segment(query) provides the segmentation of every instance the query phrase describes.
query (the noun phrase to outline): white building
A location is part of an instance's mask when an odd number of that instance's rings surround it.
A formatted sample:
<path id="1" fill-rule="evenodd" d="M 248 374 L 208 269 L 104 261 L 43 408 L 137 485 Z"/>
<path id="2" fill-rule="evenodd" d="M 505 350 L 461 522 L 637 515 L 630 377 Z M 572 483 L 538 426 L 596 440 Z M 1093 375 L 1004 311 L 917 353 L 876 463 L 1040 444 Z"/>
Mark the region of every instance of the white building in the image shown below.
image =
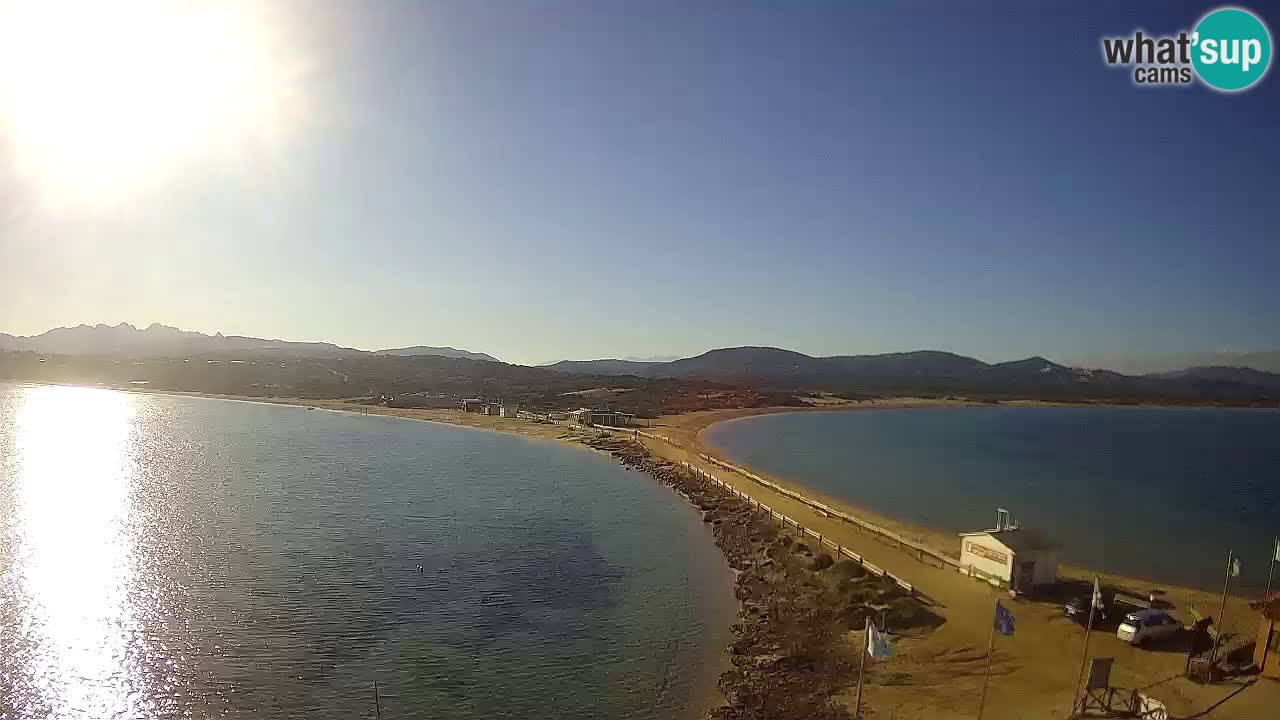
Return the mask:
<path id="1" fill-rule="evenodd" d="M 1058 545 L 1043 534 L 1034 530 L 1021 528 L 1011 522 L 1007 511 L 1000 509 L 997 513 L 997 524 L 995 529 L 960 534 L 961 546 L 960 563 L 969 573 L 1020 593 L 1030 592 L 1035 586 L 1050 585 L 1056 582 Z"/>

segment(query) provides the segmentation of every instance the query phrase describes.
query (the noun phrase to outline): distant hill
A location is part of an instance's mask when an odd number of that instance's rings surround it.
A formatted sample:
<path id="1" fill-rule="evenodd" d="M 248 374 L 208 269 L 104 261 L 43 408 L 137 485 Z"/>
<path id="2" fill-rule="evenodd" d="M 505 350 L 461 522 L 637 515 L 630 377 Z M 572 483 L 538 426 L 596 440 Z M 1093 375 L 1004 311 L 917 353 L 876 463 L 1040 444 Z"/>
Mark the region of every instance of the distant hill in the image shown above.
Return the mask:
<path id="1" fill-rule="evenodd" d="M 1071 356 L 1074 366 L 1104 367 L 1130 375 L 1173 372 L 1188 368 L 1213 367 L 1245 368 L 1270 372 L 1280 372 L 1280 351 L 1249 351 L 1222 350 L 1213 352 L 1187 353 L 1110 353 L 1076 354 Z"/>
<path id="2" fill-rule="evenodd" d="M 949 352 L 930 350 L 884 354 L 817 357 L 779 348 L 754 346 L 716 349 L 691 358 L 650 362 L 621 359 L 563 361 L 537 368 L 504 364 L 491 356 L 448 347 L 416 346 L 371 352 L 324 343 L 203 334 L 155 324 L 142 329 L 125 323 L 55 329 L 33 337 L 0 336 L 0 353 L 8 352 L 0 377 L 33 380 L 124 382 L 145 381 L 153 387 L 247 394 L 304 393 L 310 398 L 408 392 L 493 393 L 557 406 L 581 401 L 561 393 L 604 388 L 630 390 L 625 403 L 634 408 L 692 409 L 705 406 L 732 407 L 748 403 L 788 403 L 820 391 L 857 399 L 872 396 L 958 396 L 993 400 L 1023 398 L 1039 400 L 1256 404 L 1280 404 L 1280 374 L 1247 368 L 1211 365 L 1140 375 L 1071 367 L 1039 356 L 994 364 Z"/>
<path id="3" fill-rule="evenodd" d="M 1207 366 L 1189 368 L 1177 371 L 1148 375 L 1142 377 L 1155 381 L 1175 382 L 1184 384 L 1219 385 L 1228 385 L 1244 388 L 1262 388 L 1271 393 L 1280 394 L 1280 374 L 1243 367 Z"/>
<path id="4" fill-rule="evenodd" d="M 1072 368 L 1041 357 L 991 364 L 969 357 L 942 351 L 923 351 L 869 355 L 818 357 L 772 347 L 738 347 L 713 350 L 695 357 L 668 362 L 634 363 L 619 360 L 565 361 L 549 367 L 562 372 L 635 375 L 641 377 L 707 381 L 778 390 L 831 392 L 848 395 L 960 395 L 999 398 L 1031 398 L 1068 401 L 1096 399 L 1187 402 L 1268 402 L 1280 400 L 1280 375 L 1244 368 L 1209 367 L 1185 369 L 1177 372 L 1134 376 L 1107 370 Z"/>
<path id="5" fill-rule="evenodd" d="M 492 362 L 499 362 L 496 358 L 485 353 L 478 353 L 447 347 L 419 346 L 378 350 L 375 355 L 414 356 L 421 355 L 471 359 Z"/>
<path id="6" fill-rule="evenodd" d="M 625 361 L 647 363 L 664 362 L 668 362 L 680 359 L 680 356 L 650 356 L 644 357 L 628 356 L 620 359 Z"/>
<path id="7" fill-rule="evenodd" d="M 656 363 L 629 360 L 609 359 L 578 361 L 564 360 L 544 366 L 551 370 L 568 373 L 614 375 L 630 375 L 645 376 L 646 369 Z"/>
<path id="8" fill-rule="evenodd" d="M 629 376 L 582 375 L 490 361 L 429 355 L 389 355 L 363 352 L 335 357 L 305 357 L 270 351 L 238 351 L 185 357 L 152 357 L 123 360 L 104 355 L 49 355 L 31 352 L 0 352 L 0 379 L 22 382 L 112 386 L 257 397 L 344 398 L 412 406 L 414 399 L 429 395 L 434 399 L 482 396 L 493 399 L 514 400 L 529 408 L 570 409 L 598 401 L 597 391 L 605 387 L 609 406 L 648 417 L 697 410 L 805 404 L 791 393 L 735 388 L 702 381 L 654 380 Z"/>
<path id="9" fill-rule="evenodd" d="M 27 337 L 0 334 L 0 351 L 26 351 L 57 355 L 111 355 L 131 357 L 183 357 L 208 353 L 274 351 L 298 356 L 331 358 L 369 354 L 365 351 L 324 342 L 300 342 L 221 334 L 209 335 L 154 323 L 143 330 L 127 323 L 110 326 L 103 324 L 51 329 L 43 334 Z M 379 351 L 381 355 L 431 355 L 497 361 L 489 355 L 446 347 L 418 346 Z"/>

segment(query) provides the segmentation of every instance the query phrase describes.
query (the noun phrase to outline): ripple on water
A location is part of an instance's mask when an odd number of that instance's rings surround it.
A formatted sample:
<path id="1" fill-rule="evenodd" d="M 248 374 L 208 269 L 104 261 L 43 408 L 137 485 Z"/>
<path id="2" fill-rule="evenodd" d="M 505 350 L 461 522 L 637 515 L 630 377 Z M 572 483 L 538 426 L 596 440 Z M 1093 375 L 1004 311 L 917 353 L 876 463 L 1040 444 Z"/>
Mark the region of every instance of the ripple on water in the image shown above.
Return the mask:
<path id="1" fill-rule="evenodd" d="M 100 389 L 0 386 L 0 646 L 0 718 L 182 717 L 372 717 L 373 681 L 378 681 L 384 717 L 670 718 L 681 713 L 706 678 L 704 638 L 723 643 L 726 596 L 722 564 L 704 529 L 676 496 L 605 458 L 548 443 L 397 420 L 302 411 L 298 408 L 118 393 Z"/>

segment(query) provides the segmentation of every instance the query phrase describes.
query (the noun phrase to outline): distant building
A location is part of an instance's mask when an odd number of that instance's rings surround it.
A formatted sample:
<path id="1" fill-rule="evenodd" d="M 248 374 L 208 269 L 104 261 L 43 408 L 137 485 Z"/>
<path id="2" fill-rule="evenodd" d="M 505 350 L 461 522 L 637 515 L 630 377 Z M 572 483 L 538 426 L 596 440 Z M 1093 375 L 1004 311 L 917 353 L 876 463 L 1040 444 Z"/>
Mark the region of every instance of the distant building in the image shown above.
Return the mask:
<path id="1" fill-rule="evenodd" d="M 1012 522 L 1006 510 L 998 509 L 996 528 L 960 534 L 961 540 L 960 565 L 970 573 L 1018 593 L 1028 593 L 1037 586 L 1054 584 L 1056 580 L 1058 545 L 1038 531 L 1021 528 Z"/>
<path id="2" fill-rule="evenodd" d="M 517 417 L 519 410 L 518 404 L 513 402 L 505 402 L 501 404 L 499 411 L 499 416 L 505 418 L 513 418 Z"/>
<path id="3" fill-rule="evenodd" d="M 428 408 L 433 409 L 454 407 L 458 405 L 459 400 L 430 393 L 409 393 L 388 397 L 385 402 L 388 407 L 403 408 Z"/>
<path id="4" fill-rule="evenodd" d="M 470 412 L 481 413 L 486 406 L 486 401 L 482 398 L 471 398 L 467 399 L 462 399 L 459 404 L 461 410 L 465 412 Z"/>
<path id="5" fill-rule="evenodd" d="M 619 412 L 607 409 L 599 409 L 583 408 L 566 413 L 569 421 L 578 424 L 593 426 L 624 427 L 634 424 L 636 414 Z"/>

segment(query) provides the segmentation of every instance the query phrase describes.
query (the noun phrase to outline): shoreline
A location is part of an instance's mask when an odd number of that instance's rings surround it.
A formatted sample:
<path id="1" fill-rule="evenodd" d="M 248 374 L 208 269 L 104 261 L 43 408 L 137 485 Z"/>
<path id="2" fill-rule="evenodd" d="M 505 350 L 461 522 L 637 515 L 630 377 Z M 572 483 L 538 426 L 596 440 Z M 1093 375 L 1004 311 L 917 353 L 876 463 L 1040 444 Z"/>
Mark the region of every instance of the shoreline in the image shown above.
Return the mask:
<path id="1" fill-rule="evenodd" d="M 729 462 L 722 451 L 707 441 L 703 431 L 717 423 L 770 414 L 888 408 L 984 406 L 980 404 L 903 399 L 841 407 L 793 408 L 760 408 L 706 411 L 658 418 L 646 431 L 667 441 L 644 441 L 658 455 L 688 461 L 758 499 L 780 509 L 907 580 L 940 603 L 947 622 L 933 637 L 907 648 L 915 678 L 901 682 L 915 693 L 893 687 L 889 692 L 895 717 L 952 717 L 938 708 L 975 695 L 972 685 L 980 667 L 959 677 L 948 658 L 960 649 L 986 647 L 991 601 L 999 597 L 1018 615 L 1019 633 L 1032 642 L 1011 644 L 1004 659 L 1006 674 L 1017 679 L 1017 687 L 991 687 L 991 696 L 1009 704 L 1044 708 L 1064 716 L 1071 710 L 1072 682 L 1080 664 L 1081 630 L 1061 615 L 1066 593 L 1087 595 L 1096 574 L 1106 588 L 1144 597 L 1153 589 L 1176 617 L 1189 624 L 1194 612 L 1216 617 L 1222 593 L 1099 572 L 1068 565 L 1059 566 L 1058 598 L 1009 598 L 1007 593 L 948 568 L 929 565 L 893 542 L 856 531 L 855 527 L 807 504 L 810 500 L 866 521 L 957 559 L 956 537 L 952 532 L 919 527 L 814 491 L 789 479 L 730 462 L 786 491 L 801 494 L 801 501 L 786 497 L 745 476 L 707 462 L 700 455 Z M 1249 710 L 1280 699 L 1280 687 L 1258 687 L 1249 700 L 1237 699 L 1220 714 L 1209 711 L 1229 694 L 1220 687 L 1196 685 L 1181 677 L 1186 651 L 1142 651 L 1119 641 L 1112 630 L 1094 634 L 1090 655 L 1115 657 L 1114 686 L 1132 688 L 1151 687 L 1172 713 L 1205 717 L 1247 717 Z M 1230 594 L 1226 622 L 1227 631 L 1250 639 L 1256 629 L 1256 616 L 1243 608 L 1246 598 Z M 972 714 L 972 708 L 957 708 L 956 718 Z M 1010 709 L 1007 717 L 1020 717 Z"/>
<path id="2" fill-rule="evenodd" d="M 776 720 L 850 720 L 849 695 L 856 681 L 863 639 L 860 628 L 873 618 L 890 633 L 929 632 L 943 622 L 920 598 L 892 578 L 839 555 L 834 558 L 804 529 L 779 522 L 771 511 L 689 466 L 654 454 L 634 436 L 607 433 L 586 441 L 683 496 L 711 529 L 716 545 L 734 574 L 735 597 L 739 600 L 738 621 L 732 626 L 731 665 L 716 681 L 725 701 L 704 716 L 713 720 L 763 716 Z M 880 671 L 871 666 L 867 675 L 874 678 Z"/>
<path id="3" fill-rule="evenodd" d="M 1275 410 L 1267 407 L 1192 406 L 1159 404 L 1083 403 L 1027 400 L 1005 401 L 995 404 L 959 399 L 901 397 L 860 401 L 837 401 L 808 406 L 778 406 L 708 410 L 658 417 L 644 430 L 667 436 L 678 444 L 722 461 L 737 464 L 725 455 L 722 449 L 706 441 L 704 432 L 712 426 L 758 416 L 818 412 L 869 411 L 881 409 L 1010 407 L 1069 407 L 1191 409 Z M 0 380 L 20 386 L 81 387 L 180 398 L 195 398 L 324 410 L 350 413 L 388 416 L 475 430 L 489 430 L 528 438 L 562 443 L 592 452 L 603 452 L 577 439 L 564 435 L 586 434 L 567 425 L 544 425 L 520 418 L 500 418 L 448 409 L 426 408 L 391 408 L 381 405 L 364 405 L 348 399 L 315 399 L 292 397 L 254 397 L 182 391 Z M 959 554 L 945 549 L 954 538 L 953 531 L 911 524 L 842 499 L 831 497 L 792 480 L 739 464 L 743 468 L 783 487 L 874 523 L 955 557 Z M 1082 566 L 1060 565 L 1060 570 L 1071 576 L 1096 576 L 1121 584 L 1158 586 L 1195 595 L 1212 595 L 1211 591 L 1165 583 L 1147 578 L 1135 578 L 1102 572 Z"/>
<path id="4" fill-rule="evenodd" d="M 805 496 L 883 527 L 956 559 L 960 554 L 953 550 L 959 530 L 920 525 L 908 522 L 857 504 L 846 499 L 833 497 L 786 477 L 764 471 L 728 457 L 725 449 L 707 440 L 705 433 L 713 427 L 755 417 L 788 414 L 796 410 L 785 408 L 762 408 L 745 411 L 710 411 L 696 419 L 685 416 L 665 416 L 657 420 L 671 422 L 680 429 L 679 434 L 692 438 L 683 444 L 716 459 L 742 468 Z M 1096 575 L 1113 584 L 1149 586 L 1191 595 L 1207 595 L 1217 598 L 1221 593 L 1211 588 L 1198 588 L 1160 580 L 1107 573 L 1084 565 L 1059 564 L 1060 573 L 1072 577 L 1091 578 Z M 903 401 L 870 406 L 839 408 L 814 408 L 815 411 L 843 411 L 883 409 L 992 407 L 978 403 L 938 403 Z M 1078 405 L 1049 404 L 1030 401 L 1015 407 L 1082 407 Z M 1173 406 L 1147 406 L 1146 408 L 1181 409 Z M 1138 406 L 1118 405 L 1097 407 L 1122 408 Z M 1269 408 L 1231 408 L 1245 410 Z M 655 428 L 667 428 L 655 424 Z"/>
<path id="5" fill-rule="evenodd" d="M 549 442 L 618 460 L 610 450 L 594 446 L 588 441 L 597 437 L 596 433 L 560 425 L 542 424 L 521 418 L 509 419 L 451 410 L 394 408 L 377 405 L 364 405 L 344 400 L 318 400 L 290 397 L 260 398 L 202 393 L 59 383 L 39 383 L 0 380 L 0 385 L 11 384 L 17 387 L 60 387 L 105 390 L 183 399 L 210 400 L 295 408 L 301 411 L 315 410 L 364 416 L 367 409 L 369 415 L 441 425 L 468 431 L 501 433 L 532 441 Z M 725 705 L 728 699 L 718 685 L 720 675 L 732 666 L 728 644 L 719 641 L 733 639 L 732 625 L 738 621 L 741 604 L 734 594 L 735 571 L 717 544 L 714 533 L 708 532 L 707 540 L 714 546 L 721 559 L 724 576 L 714 581 L 724 592 L 723 612 L 713 619 L 723 627 L 709 638 L 700 638 L 705 644 L 704 661 L 697 666 L 699 677 L 692 685 L 686 708 L 679 717 L 683 720 L 701 720 L 714 710 Z M 670 487 L 695 515 L 690 521 L 697 522 L 697 506 L 687 503 L 687 497 Z M 650 474 L 650 480 L 661 481 Z"/>
<path id="6" fill-rule="evenodd" d="M 1019 641 L 1000 643 L 994 661 L 993 678 L 987 714 L 993 719 L 1022 717 L 1018 708 L 1036 707 L 1062 716 L 1069 712 L 1083 631 L 1062 617 L 1060 597 L 1053 600 L 1015 598 L 953 570 L 923 564 L 913 555 L 874 539 L 805 504 L 772 492 L 751 480 L 702 461 L 698 453 L 721 458 L 722 454 L 702 437 L 702 431 L 718 422 L 765 414 L 887 408 L 991 406 L 987 404 L 911 399 L 799 408 L 758 408 L 705 411 L 659 418 L 646 431 L 669 438 L 669 442 L 644 440 L 642 445 L 655 461 L 676 464 L 687 462 L 797 520 L 915 585 L 942 618 L 941 625 L 925 634 L 897 636 L 899 649 L 884 683 L 868 679 L 866 706 L 899 718 L 959 718 L 971 716 L 983 673 L 982 663 L 989 634 L 991 602 L 1000 597 L 1018 618 Z M 1180 677 L 1186 652 L 1149 652 L 1120 643 L 1111 632 L 1095 632 L 1090 655 L 1115 657 L 1114 686 L 1125 688 L 1150 688 L 1172 713 L 1210 718 L 1245 717 L 1280 700 L 1280 686 L 1270 688 L 1263 683 L 1214 712 L 1238 686 L 1198 686 Z M 559 442 L 619 457 L 611 448 L 589 446 L 599 432 L 524 419 L 507 419 L 452 410 L 391 408 L 362 405 L 351 401 L 214 396 L 209 398 L 392 416 Z M 901 533 L 930 547 L 950 547 L 952 535 L 910 526 L 840 500 L 828 505 Z M 1208 607 L 1216 615 L 1218 594 L 1164 585 L 1176 616 L 1189 621 L 1187 606 Z M 1093 574 L 1084 569 L 1061 566 L 1059 576 L 1086 593 Z M 1105 584 L 1116 588 L 1153 587 L 1150 582 L 1102 575 Z M 770 481 L 814 499 L 822 496 L 786 479 L 759 473 Z M 691 695 L 689 713 L 717 705 L 716 699 Z M 130 389 L 134 392 L 188 397 L 209 397 L 204 395 Z M 742 658 L 720 648 L 707 648 L 736 663 Z M 852 708 L 852 690 L 832 698 Z M 725 563 L 737 570 L 724 546 L 720 547 Z M 1244 616 L 1228 614 L 1228 630 Z M 750 520 L 739 513 L 730 513 L 733 522 Z M 739 617 L 745 617 L 746 603 L 737 602 Z M 930 541 L 931 535 L 947 539 L 946 545 Z M 661 483 L 672 485 L 655 473 L 646 472 Z M 848 643 L 860 642 L 856 633 L 849 633 Z M 632 443 L 615 434 L 612 440 Z"/>

